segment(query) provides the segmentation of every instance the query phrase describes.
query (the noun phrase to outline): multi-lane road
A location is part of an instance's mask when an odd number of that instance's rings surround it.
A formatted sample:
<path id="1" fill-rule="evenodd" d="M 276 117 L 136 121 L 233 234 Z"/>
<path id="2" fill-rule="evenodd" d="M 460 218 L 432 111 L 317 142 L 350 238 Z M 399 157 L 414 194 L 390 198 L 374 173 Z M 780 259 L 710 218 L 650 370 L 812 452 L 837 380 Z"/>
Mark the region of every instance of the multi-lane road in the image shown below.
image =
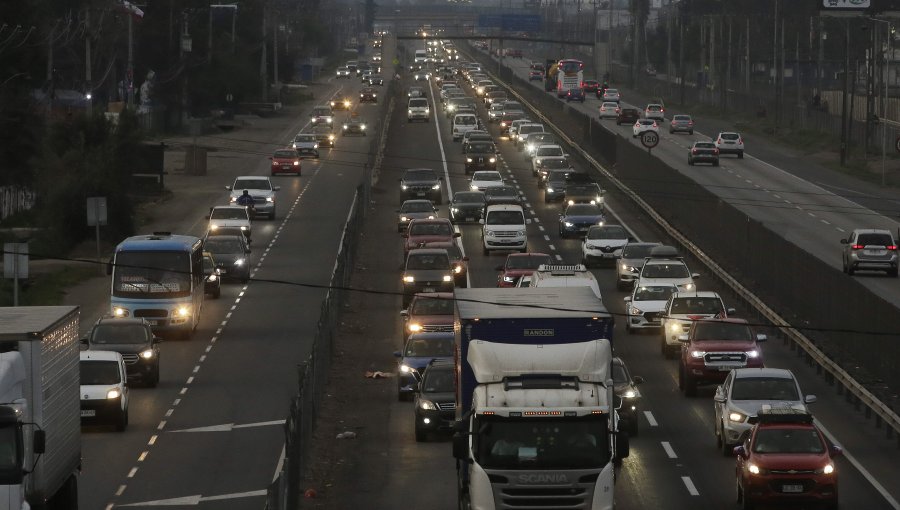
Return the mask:
<path id="1" fill-rule="evenodd" d="M 716 451 L 713 430 L 712 388 L 701 389 L 698 398 L 682 397 L 677 388 L 677 363 L 660 356 L 657 335 L 628 334 L 619 319 L 614 338 L 615 351 L 625 360 L 633 374 L 644 376 L 641 435 L 633 439 L 631 454 L 620 469 L 617 487 L 617 508 L 730 508 L 735 499 L 734 460 Z M 348 422 L 364 418 L 365 426 L 353 447 L 340 447 L 342 465 L 332 468 L 327 495 L 316 508 L 386 508 L 400 505 L 420 508 L 449 509 L 456 507 L 455 476 L 449 442 L 415 443 L 411 403 L 397 402 L 390 382 L 385 386 L 348 390 L 333 388 L 333 397 L 347 407 L 363 406 L 370 414 L 342 416 Z M 399 288 L 398 262 L 401 258 L 401 239 L 395 232 L 393 210 L 401 203 L 396 180 L 403 168 L 429 166 L 445 174 L 445 194 L 468 188 L 459 144 L 451 141 L 448 122 L 431 86 L 432 121 L 425 126 L 407 124 L 404 110 L 398 107 L 391 121 L 384 169 L 366 239 L 361 240 L 367 272 L 379 275 L 373 280 Z M 895 445 L 859 418 L 797 355 L 777 341 L 763 346 L 767 366 L 793 369 L 805 393 L 818 395 L 820 401 L 812 407 L 819 421 L 849 453 L 838 461 L 842 505 L 849 508 L 897 508 L 894 492 L 900 475 L 896 469 Z M 549 253 L 562 263 L 577 263 L 580 259 L 580 241 L 556 236 L 560 204 L 545 204 L 527 161 L 492 125 L 490 129 L 501 150 L 500 170 L 506 180 L 521 191 L 532 224 L 528 226 L 528 246 L 531 251 Z M 400 347 L 400 322 L 383 318 L 400 310 L 400 298 L 393 298 L 393 310 L 381 300 L 356 311 L 360 323 L 373 322 L 371 339 L 378 347 L 366 346 L 365 366 L 388 367 L 394 362 L 389 353 Z M 468 257 L 471 286 L 488 287 L 496 284 L 495 266 L 503 262 L 503 255 L 482 256 L 479 225 L 460 225 L 462 245 Z M 625 223 L 640 239 L 666 241 L 658 229 L 630 206 L 612 200 L 608 205 L 611 221 Z M 624 294 L 616 289 L 613 269 L 595 269 L 608 310 L 622 315 Z M 700 288 L 728 294 L 708 276 L 699 281 Z M 681 161 L 685 153 L 669 148 Z M 404 86 L 414 85 L 407 77 Z M 444 205 L 440 215 L 448 215 Z"/>

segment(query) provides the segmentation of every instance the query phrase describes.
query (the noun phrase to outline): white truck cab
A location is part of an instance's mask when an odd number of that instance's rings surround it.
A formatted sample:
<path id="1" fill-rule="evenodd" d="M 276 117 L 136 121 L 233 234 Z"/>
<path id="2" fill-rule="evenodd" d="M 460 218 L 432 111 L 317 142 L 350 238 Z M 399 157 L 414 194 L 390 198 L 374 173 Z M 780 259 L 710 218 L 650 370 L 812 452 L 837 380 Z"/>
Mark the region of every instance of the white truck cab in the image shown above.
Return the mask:
<path id="1" fill-rule="evenodd" d="M 483 251 L 484 255 L 489 255 L 491 250 L 517 250 L 523 253 L 527 251 L 526 225 L 531 221 L 525 219 L 524 211 L 521 205 L 501 204 L 487 206 L 484 218 L 479 221 L 482 225 Z"/>

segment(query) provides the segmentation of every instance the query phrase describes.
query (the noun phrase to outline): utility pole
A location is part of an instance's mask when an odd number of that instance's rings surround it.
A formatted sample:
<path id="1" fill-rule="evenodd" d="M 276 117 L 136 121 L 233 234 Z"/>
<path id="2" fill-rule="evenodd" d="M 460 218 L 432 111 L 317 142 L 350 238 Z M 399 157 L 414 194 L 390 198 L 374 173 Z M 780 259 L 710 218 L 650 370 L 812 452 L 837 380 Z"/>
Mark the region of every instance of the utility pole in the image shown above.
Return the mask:
<path id="1" fill-rule="evenodd" d="M 802 97 L 801 83 L 800 68 L 799 34 L 798 32 L 795 47 L 795 63 L 793 67 L 794 71 L 794 76 L 796 84 L 796 92 L 797 106 L 799 107 L 803 104 Z"/>
<path id="2" fill-rule="evenodd" d="M 720 84 L 716 83 L 717 79 L 716 68 L 715 64 L 716 62 L 716 34 L 719 24 L 720 18 L 716 17 L 710 17 L 710 21 L 709 68 L 710 84 L 712 91 Z"/>
<path id="3" fill-rule="evenodd" d="M 774 114 L 775 118 L 775 123 L 774 128 L 776 135 L 779 125 L 779 119 L 780 109 L 778 84 L 779 86 L 779 73 L 778 66 L 779 62 L 778 55 L 778 0 L 775 0 L 774 5 L 774 11 L 773 16 L 774 20 L 773 31 L 773 50 L 772 73 L 772 82 L 775 95 L 775 110 Z"/>
<path id="4" fill-rule="evenodd" d="M 46 114 L 48 121 L 52 116 L 52 111 L 53 97 L 55 93 L 55 88 L 53 68 L 53 61 L 54 57 L 53 48 L 53 42 L 55 38 L 56 23 L 50 30 L 47 46 L 47 61 L 46 78 L 48 86 L 47 89 L 47 109 Z"/>
<path id="5" fill-rule="evenodd" d="M 613 0 L 608 0 L 608 25 L 607 64 L 606 73 L 611 81 L 612 78 L 611 71 L 612 71 L 613 51 Z"/>
<path id="6" fill-rule="evenodd" d="M 275 20 L 273 28 L 273 76 L 276 89 L 276 100 L 280 102 L 280 90 L 278 58 L 278 34 L 279 30 L 278 15 L 277 14 L 272 18 Z"/>
<path id="7" fill-rule="evenodd" d="M 91 62 L 91 43 L 90 20 L 90 8 L 88 7 L 85 11 L 85 91 L 85 96 L 87 103 L 86 115 L 91 118 L 92 112 L 92 91 L 93 87 L 92 83 Z"/>
<path id="8" fill-rule="evenodd" d="M 671 4 L 669 4 L 669 10 L 667 16 L 667 41 L 666 64 L 666 73 L 667 95 L 671 95 L 671 87 L 673 74 L 672 63 L 672 42 L 673 20 L 671 9 Z"/>
<path id="9" fill-rule="evenodd" d="M 732 58 L 733 48 L 732 44 L 733 38 L 733 20 L 730 16 L 728 19 L 728 33 L 727 56 L 726 70 L 722 86 L 722 110 L 726 111 L 728 107 L 728 86 L 729 88 L 732 72 Z"/>
<path id="10" fill-rule="evenodd" d="M 778 100 L 778 104 L 776 120 L 776 132 L 782 121 L 784 116 L 785 101 L 784 98 L 785 89 L 784 82 L 785 58 L 784 16 L 781 20 L 780 55 L 781 55 L 778 75 L 779 81 L 778 91 L 779 95 Z"/>
<path id="11" fill-rule="evenodd" d="M 685 102 L 685 80 L 684 57 L 684 31 L 683 4 L 679 4 L 679 70 L 680 92 L 680 104 L 683 106 Z"/>
<path id="12" fill-rule="evenodd" d="M 706 82 L 707 51 L 707 37 L 706 18 L 701 16 L 700 21 L 700 53 L 699 66 L 700 76 L 697 82 L 697 87 L 700 89 L 705 88 Z"/>
<path id="13" fill-rule="evenodd" d="M 188 106 L 188 75 L 186 62 L 187 58 L 185 54 L 191 49 L 186 48 L 189 40 L 189 33 L 188 29 L 189 17 L 187 10 L 182 10 L 182 29 L 179 47 L 180 49 L 180 60 L 183 66 L 182 71 L 182 90 L 181 94 L 182 122 L 186 122 L 189 117 Z M 130 95 L 133 97 L 133 93 Z"/>
<path id="14" fill-rule="evenodd" d="M 817 69 L 817 77 L 816 82 L 817 92 L 821 98 L 822 94 L 823 71 L 824 51 L 825 41 L 827 37 L 825 30 L 824 17 L 819 16 L 818 48 Z"/>
<path id="15" fill-rule="evenodd" d="M 208 64 L 212 66 L 213 54 L 213 10 L 214 8 L 212 4 L 209 6 L 208 27 Z"/>
<path id="16" fill-rule="evenodd" d="M 266 14 L 266 10 L 265 5 L 263 5 L 262 26 L 262 40 L 263 42 L 261 54 L 260 69 L 261 91 L 261 102 L 267 102 L 268 98 L 267 73 L 267 48 L 266 41 L 267 37 Z"/>
<path id="17" fill-rule="evenodd" d="M 593 48 L 592 52 L 594 69 L 595 69 L 594 73 L 598 80 L 600 79 L 600 66 L 599 43 L 599 0 L 593 0 L 593 19 L 592 23 L 593 43 Z"/>
<path id="18" fill-rule="evenodd" d="M 866 57 L 866 101 L 865 128 L 864 151 L 863 153 L 864 159 L 868 159 L 869 148 L 870 146 L 873 128 L 874 104 L 874 88 L 876 31 L 873 23 L 869 23 L 869 46 Z"/>
<path id="19" fill-rule="evenodd" d="M 745 53 L 744 66 L 744 77 L 745 87 L 744 85 L 745 92 L 749 93 L 751 87 L 750 82 L 751 78 L 750 67 L 750 20 L 747 16 L 746 21 Z"/>
<path id="20" fill-rule="evenodd" d="M 134 105 L 134 73 L 133 50 L 133 17 L 130 12 L 127 17 L 128 49 L 128 54 L 126 72 L 126 85 L 127 107 L 128 109 L 132 109 Z M 180 55 L 183 54 L 183 47 L 180 51 Z"/>
<path id="21" fill-rule="evenodd" d="M 842 100 L 842 111 L 841 115 L 842 119 L 841 130 L 840 157 L 840 163 L 842 167 L 846 164 L 848 144 L 848 104 L 849 102 L 848 93 L 850 85 L 849 81 L 850 69 L 850 22 L 848 18 L 845 22 L 845 58 Z"/>
<path id="22" fill-rule="evenodd" d="M 639 25 L 638 20 L 636 15 L 637 13 L 636 9 L 632 9 L 632 24 L 633 28 L 632 45 L 632 57 L 630 78 L 629 85 L 631 88 L 635 87 L 638 75 L 639 49 L 638 37 Z"/>

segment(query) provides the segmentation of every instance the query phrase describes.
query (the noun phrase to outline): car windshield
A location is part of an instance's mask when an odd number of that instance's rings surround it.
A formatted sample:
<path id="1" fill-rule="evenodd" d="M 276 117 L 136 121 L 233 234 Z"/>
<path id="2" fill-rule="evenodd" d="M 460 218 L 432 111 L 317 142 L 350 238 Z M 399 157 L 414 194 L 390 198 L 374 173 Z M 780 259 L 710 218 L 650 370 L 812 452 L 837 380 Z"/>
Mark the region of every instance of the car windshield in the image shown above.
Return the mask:
<path id="1" fill-rule="evenodd" d="M 279 159 L 297 159 L 297 153 L 292 150 L 279 150 L 274 153 L 273 157 Z"/>
<path id="2" fill-rule="evenodd" d="M 428 100 L 423 98 L 414 98 L 409 100 L 409 107 L 427 107 L 428 105 Z"/>
<path id="3" fill-rule="evenodd" d="M 656 245 L 629 244 L 623 248 L 622 257 L 624 259 L 642 259 L 649 256 L 651 251 Z"/>
<path id="4" fill-rule="evenodd" d="M 225 237 L 212 237 L 207 239 L 204 245 L 205 250 L 215 254 L 233 254 L 242 252 L 243 248 L 241 243 L 238 239 L 234 239 Z"/>
<path id="5" fill-rule="evenodd" d="M 453 371 L 448 369 L 436 370 L 427 370 L 422 385 L 422 390 L 427 393 L 451 393 L 455 391 L 454 381 L 456 376 Z M 445 355 L 441 354 L 436 356 L 452 356 L 452 341 L 450 354 Z"/>
<path id="6" fill-rule="evenodd" d="M 512 469 L 539 472 L 543 470 L 600 469 L 609 462 L 608 431 L 605 416 L 597 414 L 578 417 L 528 418 L 478 415 L 474 427 L 480 433 L 472 436 L 475 461 L 485 469 Z"/>
<path id="7" fill-rule="evenodd" d="M 115 360 L 81 360 L 79 365 L 80 375 L 80 385 L 113 385 L 121 382 L 121 376 L 119 367 L 119 363 Z"/>
<path id="8" fill-rule="evenodd" d="M 736 140 L 740 137 L 739 134 L 735 133 L 720 133 L 720 138 L 726 140 Z"/>
<path id="9" fill-rule="evenodd" d="M 639 124 L 647 126 L 653 125 L 656 123 L 652 120 L 646 119 L 642 119 L 638 121 Z"/>
<path id="10" fill-rule="evenodd" d="M 708 142 L 696 142 L 694 145 L 695 148 L 710 149 L 715 149 L 716 147 L 714 143 Z"/>
<path id="11" fill-rule="evenodd" d="M 778 377 L 739 377 L 734 379 L 731 394 L 731 400 L 765 400 L 796 401 L 800 400 L 796 385 L 793 379 Z"/>
<path id="12" fill-rule="evenodd" d="M 555 144 L 555 140 L 552 134 L 544 133 L 539 134 L 535 134 L 529 137 L 528 141 L 537 144 Z"/>
<path id="13" fill-rule="evenodd" d="M 520 135 L 533 133 L 538 132 L 543 132 L 543 125 L 524 125 L 520 126 L 518 130 Z"/>
<path id="14" fill-rule="evenodd" d="M 307 135 L 303 134 L 305 135 L 297 135 L 295 138 L 295 142 L 313 142 L 316 140 L 315 139 L 314 135 Z"/>
<path id="15" fill-rule="evenodd" d="M 332 112 L 330 108 L 328 107 L 318 107 L 314 109 L 314 116 L 331 116 Z"/>
<path id="16" fill-rule="evenodd" d="M 493 144 L 489 143 L 474 143 L 470 142 L 467 149 L 468 152 L 477 153 L 494 153 L 495 151 Z"/>
<path id="17" fill-rule="evenodd" d="M 120 297 L 162 299 L 172 297 L 188 296 L 192 287 L 190 255 L 186 252 L 148 251 L 123 251 L 116 252 L 113 279 L 113 294 Z"/>
<path id="18" fill-rule="evenodd" d="M 671 263 L 667 264 L 649 264 L 644 266 L 641 276 L 649 278 L 690 278 L 691 276 L 686 266 L 681 263 Z"/>
<path id="19" fill-rule="evenodd" d="M 473 181 L 502 181 L 502 176 L 497 172 L 475 172 L 473 175 Z"/>
<path id="20" fill-rule="evenodd" d="M 212 273 L 215 269 L 215 264 L 213 259 L 209 256 L 203 256 L 203 268 L 204 274 L 208 274 Z"/>
<path id="21" fill-rule="evenodd" d="M 417 181 L 434 181 L 438 180 L 436 174 L 431 170 L 408 170 L 404 176 L 404 180 Z"/>
<path id="22" fill-rule="evenodd" d="M 673 121 L 688 121 L 691 119 L 690 116 L 686 115 L 676 115 L 673 117 Z"/>
<path id="23" fill-rule="evenodd" d="M 401 212 L 434 212 L 434 207 L 430 202 L 420 201 L 407 201 L 402 204 L 401 208 Z"/>
<path id="24" fill-rule="evenodd" d="M 671 308 L 671 313 L 678 314 L 687 314 L 691 313 L 698 314 L 717 314 L 723 311 L 723 306 L 720 299 L 716 297 L 683 297 L 674 299 Z M 649 268 L 645 265 L 645 270 Z"/>
<path id="25" fill-rule="evenodd" d="M 554 156 L 559 157 L 563 155 L 563 151 L 560 147 L 556 146 L 557 147 L 542 147 L 538 148 L 537 152 L 537 156 Z"/>
<path id="26" fill-rule="evenodd" d="M 209 218 L 213 220 L 219 219 L 230 220 L 248 220 L 247 211 L 243 208 L 214 208 Z"/>
<path id="27" fill-rule="evenodd" d="M 525 225 L 523 212 L 514 210 L 512 211 L 491 211 L 487 216 L 485 223 L 489 225 Z"/>
<path id="28" fill-rule="evenodd" d="M 476 125 L 477 121 L 476 117 L 472 115 L 467 115 L 465 116 L 457 116 L 454 120 L 454 124 L 459 125 Z"/>
<path id="29" fill-rule="evenodd" d="M 628 234 L 623 227 L 615 225 L 608 225 L 610 226 L 595 227 L 590 229 L 587 235 L 587 239 L 596 240 L 623 240 L 628 238 Z"/>
<path id="30" fill-rule="evenodd" d="M 541 167 L 548 169 L 554 169 L 569 168 L 569 165 L 566 159 L 560 158 L 550 158 L 541 161 Z"/>
<path id="31" fill-rule="evenodd" d="M 693 339 L 699 341 L 738 341 L 745 342 L 752 341 L 753 337 L 750 328 L 746 324 L 714 321 L 703 321 L 694 324 Z"/>
<path id="32" fill-rule="evenodd" d="M 602 211 L 599 206 L 588 204 L 572 204 L 565 211 L 565 216 L 593 216 L 602 215 Z"/>
<path id="33" fill-rule="evenodd" d="M 573 195 L 595 195 L 599 193 L 599 192 L 596 186 L 584 185 L 573 185 L 566 189 L 568 194 Z"/>
<path id="34" fill-rule="evenodd" d="M 415 315 L 454 315 L 454 302 L 452 298 L 447 299 L 422 297 L 421 295 L 416 297 L 411 307 L 410 314 Z"/>
<path id="35" fill-rule="evenodd" d="M 618 107 L 618 104 L 614 102 L 606 102 L 602 103 L 602 106 L 608 108 L 614 108 Z"/>
<path id="36" fill-rule="evenodd" d="M 453 202 L 458 203 L 475 203 L 482 204 L 486 201 L 483 193 L 467 192 L 459 192 L 454 195 Z"/>
<path id="37" fill-rule="evenodd" d="M 857 240 L 856 244 L 866 246 L 889 246 L 894 244 L 892 238 L 889 234 L 877 233 L 868 233 L 864 234 L 859 234 Z"/>
<path id="38" fill-rule="evenodd" d="M 499 186 L 495 187 L 487 188 L 484 192 L 487 199 L 499 197 L 518 197 L 518 193 L 516 189 L 512 187 L 508 186 Z"/>
<path id="39" fill-rule="evenodd" d="M 448 255 L 445 253 L 431 253 L 427 254 L 410 254 L 407 260 L 406 269 L 409 270 L 432 270 L 449 269 L 450 265 Z"/>
<path id="40" fill-rule="evenodd" d="M 513 256 L 508 256 L 506 264 L 506 269 L 531 269 L 536 270 L 541 264 L 552 264 L 552 258 L 548 255 L 541 255 L 529 254 L 531 255 Z"/>
<path id="41" fill-rule="evenodd" d="M 668 299 L 675 290 L 674 286 L 642 286 L 636 288 L 633 297 L 633 301 L 667 301 Z"/>
<path id="42" fill-rule="evenodd" d="M 90 339 L 90 344 L 142 344 L 150 342 L 147 329 L 143 326 L 138 324 L 122 324 L 118 325 L 110 324 L 99 324 L 93 328 Z"/>
<path id="43" fill-rule="evenodd" d="M 410 226 L 409 235 L 412 236 L 451 236 L 453 233 L 452 229 L 449 223 L 443 221 L 438 223 L 422 222 L 415 222 Z"/>
<path id="44" fill-rule="evenodd" d="M 246 189 L 272 191 L 271 182 L 267 179 L 239 179 L 234 182 L 233 190 L 242 190 Z"/>
<path id="45" fill-rule="evenodd" d="M 807 428 L 764 428 L 757 431 L 753 447 L 753 453 L 770 454 L 821 454 L 825 452 L 825 447 L 821 438 L 816 430 Z"/>

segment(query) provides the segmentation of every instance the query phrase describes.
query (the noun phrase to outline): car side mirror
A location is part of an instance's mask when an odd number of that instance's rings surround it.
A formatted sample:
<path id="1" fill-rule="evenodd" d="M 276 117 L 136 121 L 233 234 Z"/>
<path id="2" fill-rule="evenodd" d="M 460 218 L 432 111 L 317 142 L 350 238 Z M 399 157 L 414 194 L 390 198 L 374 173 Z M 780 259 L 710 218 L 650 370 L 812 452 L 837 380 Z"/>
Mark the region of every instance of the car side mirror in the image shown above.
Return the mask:
<path id="1" fill-rule="evenodd" d="M 467 262 L 471 259 L 467 256 L 463 256 L 461 260 L 465 262 Z"/>
<path id="2" fill-rule="evenodd" d="M 457 232 L 456 231 L 453 235 L 454 238 L 458 238 L 461 237 L 461 233 Z"/>
<path id="3" fill-rule="evenodd" d="M 485 223 L 484 219 L 479 219 L 479 224 L 484 225 Z"/>
<path id="4" fill-rule="evenodd" d="M 736 309 L 734 308 L 727 308 L 726 311 L 727 314 L 730 315 L 736 314 Z"/>
<path id="5" fill-rule="evenodd" d="M 79 343 L 86 346 L 89 345 L 89 342 L 87 337 L 79 339 Z"/>
<path id="6" fill-rule="evenodd" d="M 714 401 L 718 403 L 723 403 L 727 400 L 725 396 L 721 391 L 717 389 L 717 391 L 715 395 L 714 396 Z"/>
<path id="7" fill-rule="evenodd" d="M 692 277 L 693 279 L 697 279 L 701 277 L 700 273 L 692 273 Z"/>
<path id="8" fill-rule="evenodd" d="M 399 312 L 399 315 L 402 317 L 408 317 L 409 315 L 409 311 L 404 309 Z"/>
<path id="9" fill-rule="evenodd" d="M 843 451 L 841 446 L 837 445 L 832 445 L 830 448 L 830 453 L 831 457 L 834 457 L 842 455 Z"/>
<path id="10" fill-rule="evenodd" d="M 209 220 L 210 220 L 211 216 L 210 215 L 206 215 L 205 217 L 204 215 L 204 219 Z"/>
<path id="11" fill-rule="evenodd" d="M 627 302 L 631 302 L 632 298 L 632 296 L 625 296 L 623 299 L 623 301 L 627 303 Z"/>
<path id="12" fill-rule="evenodd" d="M 230 186 L 225 186 L 225 189 L 230 191 L 233 188 Z"/>
<path id="13" fill-rule="evenodd" d="M 685 334 L 683 334 L 678 336 L 678 341 L 684 343 L 686 343 L 690 341 L 689 339 L 689 335 Z"/>
<path id="14" fill-rule="evenodd" d="M 757 334 L 756 337 L 756 341 L 759 342 L 763 342 L 767 341 L 767 336 L 764 334 Z"/>
<path id="15" fill-rule="evenodd" d="M 809 404 L 817 402 L 817 398 L 816 395 L 806 395 L 804 398 L 804 402 L 805 404 Z"/>
<path id="16" fill-rule="evenodd" d="M 393 354 L 394 357 L 402 357 L 402 355 L 401 351 L 397 350 L 399 351 L 394 351 Z"/>
<path id="17" fill-rule="evenodd" d="M 642 384 L 646 381 L 645 380 L 642 376 L 633 376 L 632 379 L 633 384 L 638 385 Z"/>
<path id="18" fill-rule="evenodd" d="M 746 451 L 744 447 L 745 446 L 740 445 L 733 448 L 733 454 L 738 457 L 743 459 L 746 455 Z"/>

